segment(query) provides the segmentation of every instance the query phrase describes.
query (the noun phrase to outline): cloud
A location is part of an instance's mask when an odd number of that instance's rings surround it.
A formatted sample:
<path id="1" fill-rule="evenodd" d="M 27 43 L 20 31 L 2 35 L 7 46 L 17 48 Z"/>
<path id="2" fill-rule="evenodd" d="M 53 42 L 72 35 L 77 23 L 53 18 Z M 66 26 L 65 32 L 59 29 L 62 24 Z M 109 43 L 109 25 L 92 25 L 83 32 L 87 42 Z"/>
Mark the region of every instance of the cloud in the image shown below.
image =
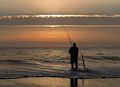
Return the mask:
<path id="1" fill-rule="evenodd" d="M 24 15 L 8 16 L 0 16 L 0 25 L 120 25 L 120 16 L 119 14 L 117 15 L 118 14 L 114 15 L 100 15 L 94 14 L 96 15 Z"/>

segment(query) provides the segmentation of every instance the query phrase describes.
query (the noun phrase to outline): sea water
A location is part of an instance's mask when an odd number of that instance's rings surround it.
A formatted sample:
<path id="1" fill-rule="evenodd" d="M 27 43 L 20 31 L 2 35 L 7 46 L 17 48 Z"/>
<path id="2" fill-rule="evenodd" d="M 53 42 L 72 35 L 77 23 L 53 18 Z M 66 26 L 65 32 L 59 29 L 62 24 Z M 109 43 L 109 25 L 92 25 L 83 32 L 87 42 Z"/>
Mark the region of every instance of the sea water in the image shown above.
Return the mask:
<path id="1" fill-rule="evenodd" d="M 37 48 L 33 47 L 35 48 L 0 48 L 0 78 L 13 78 L 27 76 L 29 77 L 34 76 L 51 76 L 67 77 L 67 72 L 69 75 L 70 71 L 70 60 L 68 52 L 69 49 L 67 48 Z M 120 48 L 86 48 L 85 51 L 84 57 L 86 68 L 92 71 L 99 72 L 99 74 L 108 75 L 109 77 L 109 75 L 113 77 L 120 77 Z M 81 59 L 81 55 L 79 52 L 79 64 L 78 64 L 80 69 L 83 69 L 82 61 Z M 65 75 L 64 73 L 66 73 L 66 76 Z M 75 75 L 73 74 L 72 74 L 73 76 Z M 79 74 L 78 77 L 80 77 Z M 80 51 L 82 50 L 81 48 Z M 95 74 L 97 73 L 92 73 Z M 77 78 L 77 73 L 76 76 Z M 86 75 L 85 77 L 87 77 Z M 94 78 L 94 75 L 93 76 Z"/>

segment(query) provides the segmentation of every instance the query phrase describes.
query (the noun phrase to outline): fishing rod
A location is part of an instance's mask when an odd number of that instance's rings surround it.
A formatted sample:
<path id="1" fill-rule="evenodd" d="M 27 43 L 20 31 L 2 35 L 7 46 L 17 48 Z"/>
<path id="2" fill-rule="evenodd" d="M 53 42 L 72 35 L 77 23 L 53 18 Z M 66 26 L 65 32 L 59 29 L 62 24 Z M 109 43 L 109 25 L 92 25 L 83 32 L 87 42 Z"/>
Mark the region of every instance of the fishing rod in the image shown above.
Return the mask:
<path id="1" fill-rule="evenodd" d="M 68 37 L 70 45 L 72 46 L 72 42 L 69 34 L 67 30 L 66 29 L 65 27 L 64 29 Z"/>
<path id="2" fill-rule="evenodd" d="M 65 27 L 64 28 L 64 29 L 66 33 L 69 40 L 70 45 L 72 46 L 72 41 L 70 37 L 69 33 Z M 84 72 L 86 70 L 84 58 L 83 52 L 82 55 L 81 54 L 83 64 Z"/>

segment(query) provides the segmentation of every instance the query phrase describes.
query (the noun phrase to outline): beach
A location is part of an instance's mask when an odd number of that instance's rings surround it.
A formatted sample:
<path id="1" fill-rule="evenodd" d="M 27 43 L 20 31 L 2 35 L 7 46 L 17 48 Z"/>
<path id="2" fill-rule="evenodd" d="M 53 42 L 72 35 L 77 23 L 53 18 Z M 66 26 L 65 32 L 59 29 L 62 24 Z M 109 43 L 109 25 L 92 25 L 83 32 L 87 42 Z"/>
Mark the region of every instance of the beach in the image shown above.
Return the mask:
<path id="1" fill-rule="evenodd" d="M 46 77 L 43 77 L 39 78 L 29 78 L 13 79 L 6 79 L 0 80 L 0 87 L 119 87 L 120 83 L 119 84 L 120 80 L 119 78 L 117 79 L 113 78 L 115 79 L 78 79 L 72 78 L 74 79 L 62 78 L 56 78 L 58 77 L 54 78 Z"/>

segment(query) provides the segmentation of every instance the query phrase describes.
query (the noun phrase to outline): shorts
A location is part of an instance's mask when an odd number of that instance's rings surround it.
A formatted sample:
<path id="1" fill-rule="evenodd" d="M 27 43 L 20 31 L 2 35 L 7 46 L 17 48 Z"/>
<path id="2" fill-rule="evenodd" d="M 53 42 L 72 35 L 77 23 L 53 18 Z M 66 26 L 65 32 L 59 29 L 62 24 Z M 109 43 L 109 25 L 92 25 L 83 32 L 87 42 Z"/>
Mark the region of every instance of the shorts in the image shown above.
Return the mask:
<path id="1" fill-rule="evenodd" d="M 78 58 L 71 58 L 70 61 L 71 64 L 78 63 Z"/>

